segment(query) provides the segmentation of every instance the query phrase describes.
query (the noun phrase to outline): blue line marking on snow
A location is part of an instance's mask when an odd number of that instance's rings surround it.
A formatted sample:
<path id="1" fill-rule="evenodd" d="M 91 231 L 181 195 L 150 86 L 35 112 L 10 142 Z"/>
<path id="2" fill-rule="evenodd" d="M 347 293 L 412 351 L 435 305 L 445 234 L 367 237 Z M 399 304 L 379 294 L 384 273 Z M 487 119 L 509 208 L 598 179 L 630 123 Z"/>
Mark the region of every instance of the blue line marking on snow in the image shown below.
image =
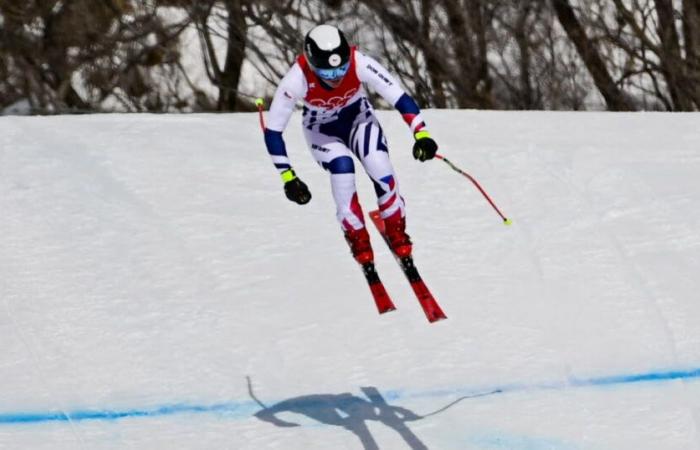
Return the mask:
<path id="1" fill-rule="evenodd" d="M 227 417 L 236 418 L 244 418 L 253 414 L 261 408 L 252 401 L 234 402 L 207 405 L 198 405 L 176 404 L 160 406 L 147 409 L 101 410 L 81 410 L 66 412 L 21 412 L 6 414 L 0 414 L 0 424 L 26 424 L 50 422 L 74 422 L 90 420 L 112 421 L 129 418 L 147 418 L 168 416 L 182 414 L 206 414 L 219 413 Z"/>
<path id="2" fill-rule="evenodd" d="M 106 410 L 90 410 L 30 412 L 0 413 L 0 425 L 36 424 L 53 422 L 110 421 L 132 418 L 148 418 L 190 414 L 218 414 L 229 419 L 243 419 L 251 416 L 262 408 L 255 401 L 233 401 L 229 402 L 207 405 L 173 404 L 140 409 Z M 452 397 L 478 398 L 517 392 L 524 392 L 542 390 L 562 390 L 574 388 L 616 386 L 640 383 L 662 382 L 700 379 L 700 368 L 685 370 L 674 370 L 590 378 L 586 379 L 572 378 L 565 381 L 535 384 L 511 384 L 479 388 L 473 387 L 460 387 L 453 389 L 430 390 L 425 391 L 389 390 L 380 392 L 387 401 L 398 401 L 416 398 L 429 398 Z"/>

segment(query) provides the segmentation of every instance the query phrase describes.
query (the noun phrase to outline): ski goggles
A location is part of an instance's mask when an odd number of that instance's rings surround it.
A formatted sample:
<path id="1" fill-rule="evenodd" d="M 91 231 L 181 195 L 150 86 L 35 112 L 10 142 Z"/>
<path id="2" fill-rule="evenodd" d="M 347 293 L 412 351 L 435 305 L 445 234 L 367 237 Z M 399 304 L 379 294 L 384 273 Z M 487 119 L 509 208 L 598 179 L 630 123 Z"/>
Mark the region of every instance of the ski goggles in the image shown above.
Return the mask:
<path id="1" fill-rule="evenodd" d="M 349 61 L 344 64 L 336 68 L 322 69 L 314 68 L 315 73 L 321 78 L 325 80 L 336 80 L 346 75 L 349 69 L 350 63 Z"/>

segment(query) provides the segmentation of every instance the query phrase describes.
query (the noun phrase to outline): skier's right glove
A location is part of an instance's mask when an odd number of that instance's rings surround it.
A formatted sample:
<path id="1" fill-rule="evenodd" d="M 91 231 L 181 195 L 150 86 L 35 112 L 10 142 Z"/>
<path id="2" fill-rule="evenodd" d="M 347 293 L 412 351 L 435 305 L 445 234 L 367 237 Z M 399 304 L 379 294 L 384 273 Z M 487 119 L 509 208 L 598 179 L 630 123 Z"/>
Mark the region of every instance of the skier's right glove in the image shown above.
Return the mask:
<path id="1" fill-rule="evenodd" d="M 414 158 L 422 162 L 434 158 L 435 155 L 438 149 L 437 143 L 431 138 L 429 133 L 425 130 L 417 132 L 414 136 L 416 140 L 413 147 L 413 154 Z"/>
<path id="2" fill-rule="evenodd" d="M 311 198 L 311 194 L 308 188 L 296 175 L 292 169 L 288 169 L 281 173 L 282 180 L 284 181 L 284 188 L 285 194 L 288 199 L 301 205 L 308 203 Z"/>

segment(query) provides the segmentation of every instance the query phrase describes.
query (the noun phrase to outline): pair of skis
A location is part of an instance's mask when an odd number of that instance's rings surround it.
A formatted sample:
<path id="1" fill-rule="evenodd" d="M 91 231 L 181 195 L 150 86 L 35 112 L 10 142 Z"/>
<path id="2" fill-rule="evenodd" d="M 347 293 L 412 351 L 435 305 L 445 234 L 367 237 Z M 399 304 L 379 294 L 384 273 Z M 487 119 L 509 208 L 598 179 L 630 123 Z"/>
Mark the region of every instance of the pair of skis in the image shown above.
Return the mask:
<path id="1" fill-rule="evenodd" d="M 429 322 L 434 322 L 447 318 L 422 279 L 414 264 L 411 256 L 400 258 L 394 255 L 399 265 L 410 284 Z M 378 310 L 380 314 L 395 310 L 396 308 L 386 290 L 376 271 L 375 264 L 372 262 L 361 266 Z M 379 211 L 375 210 L 370 212 L 370 217 L 375 226 L 391 250 L 391 246 L 386 235 L 384 221 L 381 219 Z"/>

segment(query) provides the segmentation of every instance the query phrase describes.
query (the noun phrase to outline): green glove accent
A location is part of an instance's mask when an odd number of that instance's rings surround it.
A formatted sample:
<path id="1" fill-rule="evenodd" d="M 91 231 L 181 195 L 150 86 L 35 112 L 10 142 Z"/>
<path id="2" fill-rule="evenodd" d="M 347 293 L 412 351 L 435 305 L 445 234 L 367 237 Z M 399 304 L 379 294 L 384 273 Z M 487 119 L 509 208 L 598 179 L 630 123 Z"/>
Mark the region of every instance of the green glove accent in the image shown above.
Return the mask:
<path id="1" fill-rule="evenodd" d="M 281 173 L 281 177 L 283 182 L 286 183 L 293 180 L 293 179 L 297 178 L 295 173 L 293 169 L 287 169 Z"/>

